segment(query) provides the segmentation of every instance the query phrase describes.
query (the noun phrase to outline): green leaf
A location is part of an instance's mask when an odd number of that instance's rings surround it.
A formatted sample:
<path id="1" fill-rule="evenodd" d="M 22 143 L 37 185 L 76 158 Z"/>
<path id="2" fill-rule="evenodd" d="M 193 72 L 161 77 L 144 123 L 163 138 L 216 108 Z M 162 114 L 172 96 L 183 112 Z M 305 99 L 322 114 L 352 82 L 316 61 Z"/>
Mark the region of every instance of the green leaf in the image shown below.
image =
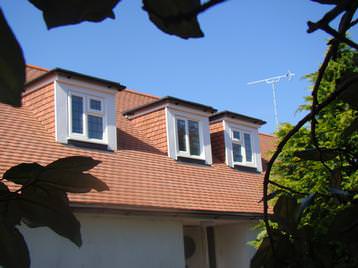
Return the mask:
<path id="1" fill-rule="evenodd" d="M 185 39 L 192 38 L 196 38 L 203 37 L 204 35 L 200 28 L 197 16 L 194 12 L 200 5 L 200 0 L 174 0 L 170 1 L 164 0 L 143 0 L 143 9 L 147 11 L 150 20 L 161 30 L 166 33 L 180 37 Z"/>
<path id="2" fill-rule="evenodd" d="M 334 159 L 338 154 L 338 151 L 334 149 L 321 148 L 319 152 L 317 149 L 307 149 L 302 151 L 298 151 L 294 152 L 294 156 L 298 157 L 303 160 L 309 160 L 318 161 L 322 161 L 320 160 L 326 161 Z"/>
<path id="3" fill-rule="evenodd" d="M 357 132 L 358 130 L 358 118 L 354 119 L 348 127 L 343 131 L 342 135 L 342 139 L 346 139 L 352 135 L 352 134 Z"/>
<path id="4" fill-rule="evenodd" d="M 274 207 L 274 211 L 273 220 L 277 222 L 282 229 L 288 232 L 292 233 L 296 231 L 297 225 L 296 219 L 295 217 L 298 208 L 297 201 L 294 197 L 291 197 L 287 195 L 281 195 L 277 201 Z"/>
<path id="5" fill-rule="evenodd" d="M 354 109 L 358 110 L 358 73 L 347 73 L 342 77 L 337 85 L 337 90 L 339 90 L 344 87 L 345 89 L 338 97 L 338 98 L 347 103 Z"/>
<path id="6" fill-rule="evenodd" d="M 17 184 L 24 185 L 32 181 L 37 179 L 41 173 L 45 170 L 45 168 L 37 163 L 22 163 L 20 164 L 10 168 L 4 173 L 3 178 L 4 179 L 11 181 Z"/>
<path id="7" fill-rule="evenodd" d="M 107 18 L 115 18 L 113 11 L 114 8 L 120 0 L 60 0 L 62 1 L 54 0 L 29 0 L 34 6 L 41 10 L 42 10 L 44 19 L 49 29 L 60 26 L 80 23 L 84 21 L 98 22 L 102 21 Z"/>
<path id="8" fill-rule="evenodd" d="M 25 223 L 30 227 L 47 226 L 60 235 L 67 238 L 78 246 L 80 247 L 82 243 L 80 229 L 80 224 L 73 214 L 69 206 L 67 197 L 65 193 L 49 187 L 28 186 L 22 191 L 18 201 L 23 217 L 26 218 Z"/>
<path id="9" fill-rule="evenodd" d="M 16 38 L 8 24 L 3 14 L 0 8 L 0 34 L 1 38 L 0 47 L 0 102 L 11 105 L 15 107 L 21 107 L 21 95 L 23 91 L 24 87 L 25 79 L 25 62 L 22 50 Z"/>
<path id="10" fill-rule="evenodd" d="M 91 157 L 77 156 L 72 156 L 70 157 L 62 158 L 55 161 L 46 166 L 46 169 L 61 169 L 77 171 L 85 171 L 89 170 L 98 165 L 101 161 L 95 160 Z"/>
<path id="11" fill-rule="evenodd" d="M 29 252 L 25 241 L 22 235 L 17 228 L 7 225 L 4 221 L 0 220 L 0 265 L 6 268 L 30 268 L 30 261 Z"/>

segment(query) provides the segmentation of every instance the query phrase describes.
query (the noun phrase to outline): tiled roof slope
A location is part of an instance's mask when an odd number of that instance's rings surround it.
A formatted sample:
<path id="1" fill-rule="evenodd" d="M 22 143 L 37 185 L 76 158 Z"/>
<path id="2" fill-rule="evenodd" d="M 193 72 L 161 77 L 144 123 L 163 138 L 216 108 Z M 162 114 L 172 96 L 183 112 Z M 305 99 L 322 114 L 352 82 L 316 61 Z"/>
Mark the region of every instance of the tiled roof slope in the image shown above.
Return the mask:
<path id="1" fill-rule="evenodd" d="M 119 208 L 124 207 L 138 207 L 158 209 L 176 209 L 190 211 L 201 211 L 243 213 L 262 213 L 262 203 L 257 202 L 261 199 L 262 187 L 262 174 L 252 173 L 247 173 L 229 168 L 223 162 L 217 162 L 210 166 L 201 166 L 177 162 L 153 146 L 145 134 L 131 121 L 122 116 L 122 112 L 140 105 L 154 101 L 156 97 L 134 92 L 130 90 L 124 90 L 117 93 L 117 103 L 118 151 L 114 152 L 98 151 L 73 147 L 56 143 L 52 133 L 45 128 L 30 106 L 25 105 L 21 108 L 14 108 L 0 103 L 0 174 L 4 173 L 10 167 L 23 162 L 37 162 L 44 165 L 62 157 L 74 155 L 90 156 L 102 162 L 90 172 L 107 183 L 111 191 L 98 193 L 94 192 L 86 194 L 70 194 L 70 200 L 75 204 L 83 204 L 101 207 Z M 269 136 L 265 136 L 265 144 L 269 141 Z"/>

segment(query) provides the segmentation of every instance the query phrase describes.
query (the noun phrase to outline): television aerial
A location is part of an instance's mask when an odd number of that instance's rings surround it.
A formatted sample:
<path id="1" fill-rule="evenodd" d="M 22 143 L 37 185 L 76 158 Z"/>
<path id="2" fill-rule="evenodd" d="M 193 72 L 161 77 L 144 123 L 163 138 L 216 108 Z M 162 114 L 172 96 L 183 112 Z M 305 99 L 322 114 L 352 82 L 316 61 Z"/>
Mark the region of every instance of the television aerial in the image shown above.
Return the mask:
<path id="1" fill-rule="evenodd" d="M 278 116 L 277 103 L 276 94 L 277 84 L 283 79 L 288 79 L 289 82 L 295 74 L 291 72 L 288 70 L 287 74 L 275 76 L 260 80 L 249 82 L 248 81 L 247 85 L 253 85 L 261 83 L 265 83 L 271 85 L 272 89 L 273 98 L 274 116 L 275 120 L 276 128 L 278 128 L 279 122 Z"/>

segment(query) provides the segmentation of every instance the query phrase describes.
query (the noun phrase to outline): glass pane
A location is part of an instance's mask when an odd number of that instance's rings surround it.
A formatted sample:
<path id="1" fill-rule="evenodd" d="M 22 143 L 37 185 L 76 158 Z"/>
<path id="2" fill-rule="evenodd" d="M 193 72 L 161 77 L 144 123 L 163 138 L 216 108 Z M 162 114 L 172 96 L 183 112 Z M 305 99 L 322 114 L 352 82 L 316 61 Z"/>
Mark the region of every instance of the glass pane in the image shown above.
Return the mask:
<path id="1" fill-rule="evenodd" d="M 177 121 L 177 128 L 179 151 L 186 151 L 185 133 L 186 132 L 185 127 L 185 121 L 180 119 L 179 119 Z"/>
<path id="2" fill-rule="evenodd" d="M 239 140 L 240 140 L 240 132 L 238 131 L 233 131 L 233 138 Z"/>
<path id="3" fill-rule="evenodd" d="M 77 133 L 83 133 L 83 98 L 81 97 L 72 95 L 71 100 L 72 120 L 72 132 Z"/>
<path id="4" fill-rule="evenodd" d="M 251 141 L 250 134 L 244 133 L 245 152 L 246 157 L 246 161 L 248 162 L 252 162 L 252 152 Z"/>
<path id="5" fill-rule="evenodd" d="M 90 138 L 103 140 L 103 118 L 101 117 L 90 115 L 88 115 L 88 137 Z"/>
<path id="6" fill-rule="evenodd" d="M 90 99 L 90 109 L 98 111 L 101 111 L 101 101 L 93 99 Z"/>
<path id="7" fill-rule="evenodd" d="M 232 144 L 233 154 L 233 161 L 236 162 L 242 162 L 241 145 L 239 144 L 234 143 Z"/>
<path id="8" fill-rule="evenodd" d="M 188 122 L 189 134 L 190 153 L 190 155 L 194 155 L 199 156 L 200 154 L 200 148 L 199 129 L 199 124 L 198 122 L 189 120 Z"/>

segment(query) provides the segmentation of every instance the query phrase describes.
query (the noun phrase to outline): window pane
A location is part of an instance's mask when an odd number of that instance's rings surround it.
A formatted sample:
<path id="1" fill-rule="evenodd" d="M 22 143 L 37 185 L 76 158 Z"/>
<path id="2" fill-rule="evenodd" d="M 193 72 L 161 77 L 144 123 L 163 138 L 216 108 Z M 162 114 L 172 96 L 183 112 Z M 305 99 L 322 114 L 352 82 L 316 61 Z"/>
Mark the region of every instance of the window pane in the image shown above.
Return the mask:
<path id="1" fill-rule="evenodd" d="M 90 99 L 90 109 L 98 111 L 101 111 L 101 101 L 93 99 Z"/>
<path id="2" fill-rule="evenodd" d="M 194 155 L 199 156 L 200 154 L 200 149 L 199 130 L 199 124 L 198 122 L 189 120 L 188 122 L 189 134 L 190 153 L 190 155 Z"/>
<path id="3" fill-rule="evenodd" d="M 248 162 L 252 162 L 252 152 L 251 141 L 250 134 L 244 133 L 245 152 L 246 157 L 246 161 Z"/>
<path id="4" fill-rule="evenodd" d="M 242 162 L 241 145 L 239 144 L 234 143 L 232 144 L 233 154 L 233 161 L 236 162 Z"/>
<path id="5" fill-rule="evenodd" d="M 177 128 L 179 151 L 186 151 L 185 133 L 186 132 L 185 127 L 185 121 L 180 119 L 179 119 L 177 121 Z"/>
<path id="6" fill-rule="evenodd" d="M 90 138 L 103 140 L 103 118 L 101 117 L 90 115 L 88 115 L 88 137 Z"/>
<path id="7" fill-rule="evenodd" d="M 77 133 L 83 133 L 83 98 L 81 97 L 72 95 L 71 100 L 72 120 L 72 132 Z"/>
<path id="8" fill-rule="evenodd" d="M 240 132 L 238 131 L 233 131 L 233 138 L 239 140 L 240 140 Z"/>

